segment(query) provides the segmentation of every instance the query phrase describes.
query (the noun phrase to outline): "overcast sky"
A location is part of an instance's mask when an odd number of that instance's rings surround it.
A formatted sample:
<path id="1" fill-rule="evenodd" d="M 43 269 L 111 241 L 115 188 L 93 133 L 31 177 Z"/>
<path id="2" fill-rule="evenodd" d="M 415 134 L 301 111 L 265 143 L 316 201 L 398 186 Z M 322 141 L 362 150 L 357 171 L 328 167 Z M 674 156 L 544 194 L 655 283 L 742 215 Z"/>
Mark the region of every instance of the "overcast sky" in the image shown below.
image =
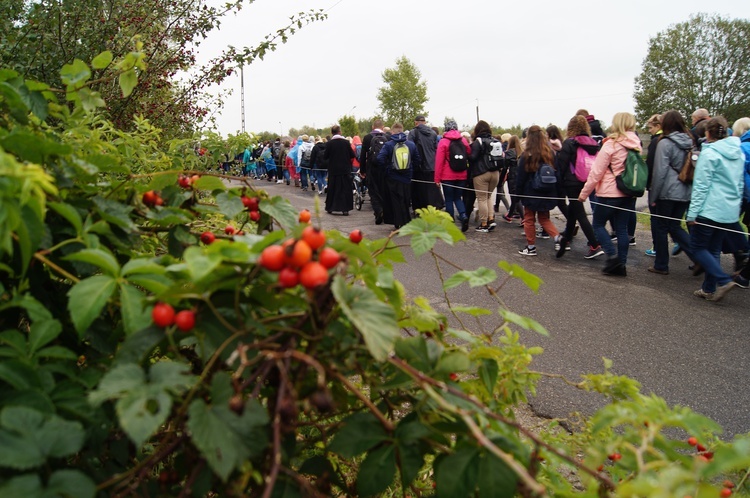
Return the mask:
<path id="1" fill-rule="evenodd" d="M 578 108 L 585 108 L 608 125 L 615 112 L 633 112 L 634 80 L 646 55 L 649 38 L 673 24 L 687 20 L 694 12 L 717 13 L 730 18 L 750 18 L 750 0 L 732 0 L 721 2 L 632 0 L 624 2 L 589 2 L 579 1 L 401 0 L 386 2 L 355 0 L 257 0 L 235 16 L 225 19 L 220 30 L 200 46 L 200 58 L 206 60 L 217 55 L 224 46 L 255 46 L 264 36 L 287 24 L 291 15 L 314 8 L 327 10 L 328 19 L 304 27 L 265 59 L 245 68 L 246 131 L 282 131 L 307 125 L 326 128 L 348 113 L 362 119 L 378 113 L 377 89 L 383 85 L 382 72 L 403 55 L 416 65 L 428 87 L 427 121 L 440 126 L 446 116 L 454 117 L 460 126 L 474 127 L 478 103 L 480 118 L 499 126 L 557 123 L 562 129 Z M 240 75 L 232 75 L 221 87 L 233 90 L 218 121 L 218 131 L 224 135 L 241 130 Z"/>

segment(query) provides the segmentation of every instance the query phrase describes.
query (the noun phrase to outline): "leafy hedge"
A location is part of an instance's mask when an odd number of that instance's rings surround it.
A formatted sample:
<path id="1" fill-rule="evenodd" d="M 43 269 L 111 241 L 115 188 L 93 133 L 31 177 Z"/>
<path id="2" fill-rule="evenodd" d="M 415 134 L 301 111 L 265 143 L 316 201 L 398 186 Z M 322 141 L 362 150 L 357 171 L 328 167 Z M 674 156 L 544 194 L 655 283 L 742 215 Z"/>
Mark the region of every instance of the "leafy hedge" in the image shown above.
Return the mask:
<path id="1" fill-rule="evenodd" d="M 500 261 L 497 268 L 461 269 L 448 276 L 435 245 L 461 243 L 464 237 L 445 214 L 430 209 L 388 239 L 360 241 L 331 230 L 315 243 L 287 201 L 208 173 L 188 141 L 161 143 L 159 132 L 146 121 L 136 122 L 135 132 L 120 132 L 97 114 L 99 95 L 87 88 L 87 65 L 78 61 L 62 69 L 63 92 L 25 79 L 10 70 L 0 70 L 0 479 L 0 496 L 46 497 L 61 496 L 382 496 L 497 497 L 521 495 L 715 496 L 725 478 L 746 491 L 750 438 L 721 442 L 718 425 L 684 407 L 670 407 L 659 397 L 641 395 L 638 382 L 609 372 L 585 375 L 575 386 L 607 395 L 611 402 L 573 433 L 558 430 L 556 421 L 532 431 L 515 420 L 514 407 L 525 401 L 542 374 L 529 369 L 540 349 L 521 345 L 519 330 L 547 333 L 541 325 L 506 308 L 499 296 L 507 279 L 520 279 L 534 292 L 543 282 L 516 265 Z M 444 288 L 465 287 L 491 293 L 498 310 L 450 306 L 455 328 L 423 298 L 408 299 L 391 268 L 404 260 L 395 238 L 407 238 L 415 255 L 433 257 Z M 498 326 L 490 333 L 473 333 L 466 318 L 495 314 Z M 304 279 L 305 265 L 314 263 L 323 284 Z M 138 66 L 139 54 L 121 60 L 123 74 Z M 335 251 L 333 262 L 320 273 L 325 248 Z M 272 253 L 281 254 L 285 276 L 273 268 Z M 175 322 L 170 310 L 183 310 L 188 320 Z M 125 90 L 135 82 L 119 78 Z"/>

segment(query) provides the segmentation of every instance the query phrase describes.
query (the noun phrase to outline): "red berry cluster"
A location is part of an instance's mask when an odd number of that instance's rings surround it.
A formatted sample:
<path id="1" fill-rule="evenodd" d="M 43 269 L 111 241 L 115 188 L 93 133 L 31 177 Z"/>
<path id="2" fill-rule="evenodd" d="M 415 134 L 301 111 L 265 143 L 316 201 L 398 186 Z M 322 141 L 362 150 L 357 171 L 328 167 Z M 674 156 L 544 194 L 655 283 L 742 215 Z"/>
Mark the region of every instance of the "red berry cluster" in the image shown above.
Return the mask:
<path id="1" fill-rule="evenodd" d="M 168 327 L 174 324 L 179 329 L 184 332 L 188 332 L 193 329 L 196 319 L 195 311 L 191 310 L 182 310 L 176 313 L 172 306 L 166 303 L 159 302 L 154 307 L 152 311 L 152 320 L 155 325 L 163 328 Z"/>
<path id="2" fill-rule="evenodd" d="M 327 283 L 329 279 L 328 271 L 336 266 L 341 261 L 341 256 L 335 249 L 328 247 L 323 247 L 326 242 L 326 235 L 318 228 L 308 225 L 303 231 L 301 237 L 297 239 L 290 239 L 279 245 L 273 245 L 264 249 L 259 260 L 260 265 L 267 270 L 279 273 L 279 285 L 284 288 L 291 288 L 300 284 L 307 289 L 313 289 Z"/>
<path id="3" fill-rule="evenodd" d="M 707 451 L 707 448 L 703 445 L 699 443 L 697 438 L 692 436 L 687 439 L 687 443 L 691 446 L 695 447 L 698 453 L 698 457 L 707 462 L 713 459 L 713 452 Z"/>
<path id="4" fill-rule="evenodd" d="M 259 198 L 255 197 L 248 197 L 243 195 L 241 198 L 242 202 L 245 207 L 249 212 L 249 216 L 252 221 L 257 223 L 260 220 L 261 216 L 259 209 Z"/>
<path id="5" fill-rule="evenodd" d="M 720 497 L 726 498 L 732 495 L 732 491 L 734 487 L 734 483 L 726 479 L 723 483 L 723 487 L 720 493 Z"/>
<path id="6" fill-rule="evenodd" d="M 159 193 L 152 190 L 143 193 L 142 200 L 143 204 L 149 207 L 160 206 L 164 204 L 164 200 L 159 194 Z"/>

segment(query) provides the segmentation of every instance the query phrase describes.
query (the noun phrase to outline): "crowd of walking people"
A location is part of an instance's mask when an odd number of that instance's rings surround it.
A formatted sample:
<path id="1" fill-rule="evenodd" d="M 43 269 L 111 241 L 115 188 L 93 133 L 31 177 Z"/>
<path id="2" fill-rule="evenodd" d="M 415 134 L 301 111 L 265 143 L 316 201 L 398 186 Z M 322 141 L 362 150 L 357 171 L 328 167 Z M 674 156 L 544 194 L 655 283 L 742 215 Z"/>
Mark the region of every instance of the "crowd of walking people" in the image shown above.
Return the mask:
<path id="1" fill-rule="evenodd" d="M 410 221 L 418 209 L 430 206 L 444 210 L 467 232 L 473 215 L 478 233 L 491 233 L 500 221 L 521 225 L 527 243 L 517 252 L 524 256 L 537 256 L 536 238 L 553 238 L 556 258 L 571 250 L 571 242 L 580 230 L 587 241 L 585 259 L 605 256 L 603 274 L 626 277 L 628 252 L 635 245 L 636 197 L 647 196 L 653 246 L 644 252 L 655 259 L 648 272 L 668 276 L 670 256 L 683 252 L 691 261 L 693 275 L 705 274 L 703 284 L 694 294 L 706 300 L 719 301 L 734 287 L 750 288 L 749 242 L 746 228 L 750 223 L 750 118 L 737 119 L 731 128 L 722 116 L 711 117 L 706 109 L 699 109 L 691 116 L 692 128 L 677 110 L 650 117 L 647 126 L 651 138 L 645 151 L 632 113 L 616 113 L 606 135 L 599 121 L 582 108 L 568 122 L 566 128 L 530 126 L 519 136 L 504 134 L 494 137 L 490 124 L 480 119 L 472 131 L 460 131 L 455 121 L 447 120 L 442 129 L 427 126 L 425 116 L 416 116 L 411 131 L 398 122 L 387 128 L 382 120 L 373 120 L 372 131 L 362 138 L 342 136 L 339 126 L 333 126 L 328 137 L 299 136 L 295 142 L 278 140 L 245 150 L 242 161 L 246 175 L 325 194 L 325 212 L 347 216 L 354 207 L 355 184 L 366 185 L 376 224 L 392 224 L 396 230 Z M 722 253 L 734 256 L 734 274 L 724 272 L 720 259 Z M 549 215 L 557 207 L 566 221 L 560 231 Z M 592 208 L 590 218 L 585 205 L 588 199 Z M 668 235 L 675 244 L 670 250 Z"/>

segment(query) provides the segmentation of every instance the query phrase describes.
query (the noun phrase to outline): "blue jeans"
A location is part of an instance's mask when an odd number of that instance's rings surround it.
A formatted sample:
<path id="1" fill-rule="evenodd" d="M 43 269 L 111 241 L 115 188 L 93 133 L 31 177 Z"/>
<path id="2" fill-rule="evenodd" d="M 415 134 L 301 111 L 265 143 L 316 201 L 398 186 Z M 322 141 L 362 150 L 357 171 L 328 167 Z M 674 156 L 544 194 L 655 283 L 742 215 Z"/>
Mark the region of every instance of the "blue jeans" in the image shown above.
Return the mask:
<path id="1" fill-rule="evenodd" d="M 466 187 L 466 180 L 446 180 L 442 182 L 443 191 L 445 199 L 445 208 L 447 213 L 450 214 L 451 218 L 454 218 L 454 204 L 457 211 L 458 209 L 459 218 L 462 219 L 466 216 L 466 209 L 462 198 L 463 190 L 455 187 Z"/>
<path id="2" fill-rule="evenodd" d="M 313 174 L 316 182 L 317 183 L 317 187 L 320 191 L 324 191 L 327 186 L 327 170 L 313 170 Z"/>
<path id="3" fill-rule="evenodd" d="M 728 232 L 722 229 L 732 229 L 735 224 L 728 224 L 715 222 L 706 218 L 698 217 L 695 222 L 699 223 L 691 226 L 690 240 L 693 253 L 694 261 L 706 271 L 702 287 L 703 291 L 709 293 L 715 292 L 717 286 L 725 285 L 733 279 L 723 271 L 720 262 L 722 244 Z"/>
<path id="4" fill-rule="evenodd" d="M 617 256 L 621 264 L 626 265 L 629 246 L 628 226 L 631 215 L 630 210 L 635 210 L 635 198 L 629 197 L 622 197 L 610 198 L 598 197 L 597 202 L 599 203 L 593 213 L 593 219 L 592 224 L 596 238 L 602 248 L 610 259 Z M 617 248 L 616 250 L 606 229 L 606 225 L 607 221 L 611 221 L 614 230 L 617 237 Z"/>
<path id="5" fill-rule="evenodd" d="M 310 171 L 308 165 L 304 165 L 306 166 L 300 166 L 299 171 L 300 178 L 301 182 L 301 188 L 306 189 L 308 188 L 308 175 Z"/>
<path id="6" fill-rule="evenodd" d="M 681 221 L 688 207 L 689 202 L 662 200 L 658 200 L 655 207 L 652 207 L 652 213 L 659 215 L 652 218 L 652 232 L 655 252 L 656 252 L 654 268 L 659 270 L 668 271 L 670 252 L 669 253 L 667 234 L 671 235 L 673 241 L 679 244 L 681 248 L 690 259 L 694 259 L 690 243 L 690 235 L 681 226 Z M 674 219 L 666 219 L 659 216 L 664 216 Z"/>

